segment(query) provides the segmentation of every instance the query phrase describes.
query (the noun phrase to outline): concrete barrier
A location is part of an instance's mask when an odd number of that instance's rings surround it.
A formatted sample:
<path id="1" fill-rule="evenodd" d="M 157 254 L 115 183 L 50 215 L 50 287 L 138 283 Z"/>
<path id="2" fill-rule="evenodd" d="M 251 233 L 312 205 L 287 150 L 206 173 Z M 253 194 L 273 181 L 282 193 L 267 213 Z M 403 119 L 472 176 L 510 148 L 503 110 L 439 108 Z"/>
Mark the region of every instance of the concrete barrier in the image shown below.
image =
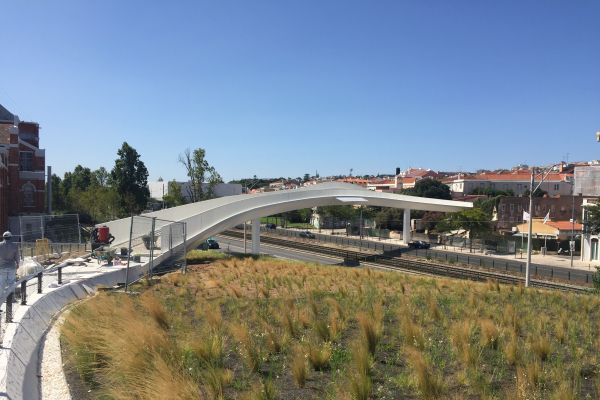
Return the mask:
<path id="1" fill-rule="evenodd" d="M 125 280 L 125 268 L 115 269 L 83 279 L 67 283 L 59 287 L 52 289 L 45 288 L 46 292 L 41 294 L 33 294 L 28 296 L 28 304 L 18 307 L 13 318 L 13 323 L 8 324 L 0 352 L 0 398 L 15 400 L 34 400 L 40 398 L 39 355 L 40 344 L 53 319 L 68 304 L 93 294 L 98 286 L 105 286 L 110 287 Z M 139 279 L 147 270 L 147 264 L 130 266 L 129 276 L 131 280 Z M 156 259 L 155 265 L 159 264 L 162 260 Z"/>

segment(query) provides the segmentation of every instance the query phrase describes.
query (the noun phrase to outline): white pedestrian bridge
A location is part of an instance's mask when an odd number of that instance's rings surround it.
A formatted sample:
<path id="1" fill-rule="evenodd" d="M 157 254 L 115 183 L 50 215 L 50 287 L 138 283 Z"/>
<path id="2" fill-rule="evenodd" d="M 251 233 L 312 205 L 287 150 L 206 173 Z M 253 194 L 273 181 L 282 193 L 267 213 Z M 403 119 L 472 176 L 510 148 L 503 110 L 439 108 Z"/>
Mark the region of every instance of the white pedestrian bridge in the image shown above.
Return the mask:
<path id="1" fill-rule="evenodd" d="M 0 399 L 33 400 L 41 398 L 40 390 L 45 393 L 44 373 L 40 373 L 40 357 L 42 353 L 45 333 L 52 322 L 65 306 L 94 292 L 97 286 L 111 287 L 119 282 L 125 282 L 126 276 L 134 280 L 144 275 L 152 265 L 156 266 L 167 260 L 175 250 L 180 254 L 185 250 L 195 247 L 207 238 L 246 221 L 252 221 L 252 253 L 259 253 L 259 243 L 260 217 L 316 206 L 343 205 L 365 205 L 404 209 L 404 242 L 410 240 L 410 210 L 455 212 L 471 208 L 471 203 L 416 197 L 371 191 L 355 185 L 339 183 L 327 183 L 299 189 L 250 195 L 231 196 L 180 206 L 151 213 L 144 216 L 153 218 L 152 227 L 156 220 L 176 222 L 172 225 L 186 226 L 185 239 L 176 243 L 169 234 L 168 246 L 162 245 L 166 250 L 154 259 L 154 265 L 145 258 L 127 268 L 123 266 L 100 266 L 95 262 L 81 267 L 71 275 L 69 280 L 59 285 L 40 287 L 38 292 L 28 297 L 27 304 L 19 307 L 14 314 L 13 321 L 5 325 L 0 352 Z M 115 238 L 112 247 L 128 244 L 130 239 L 133 217 L 106 222 Z M 172 231 L 173 226 L 159 228 Z"/>
<path id="2" fill-rule="evenodd" d="M 403 239 L 406 244 L 410 239 L 410 210 L 449 212 L 456 212 L 473 207 L 471 203 L 427 198 L 372 191 L 356 185 L 344 183 L 324 183 L 298 189 L 262 193 L 250 195 L 245 194 L 214 199 L 180 206 L 149 213 L 143 215 L 172 221 L 185 222 L 187 231 L 187 249 L 193 248 L 209 237 L 247 221 L 252 221 L 252 253 L 259 253 L 259 238 L 260 218 L 289 211 L 320 206 L 345 205 L 360 205 L 399 208 L 404 210 Z M 128 243 L 132 219 L 124 218 L 106 223 L 115 239 L 113 246 Z"/>

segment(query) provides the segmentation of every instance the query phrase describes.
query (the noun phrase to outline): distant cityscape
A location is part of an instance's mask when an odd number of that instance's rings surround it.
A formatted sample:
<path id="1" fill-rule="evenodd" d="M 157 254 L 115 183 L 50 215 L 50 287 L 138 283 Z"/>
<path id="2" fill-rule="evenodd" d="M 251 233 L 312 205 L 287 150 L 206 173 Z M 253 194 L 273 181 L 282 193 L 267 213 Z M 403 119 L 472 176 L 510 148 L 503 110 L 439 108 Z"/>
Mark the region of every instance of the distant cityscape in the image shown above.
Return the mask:
<path id="1" fill-rule="evenodd" d="M 585 204 L 595 203 L 600 196 L 600 160 L 572 162 L 560 161 L 552 165 L 518 165 L 507 169 L 467 171 L 438 171 L 423 167 L 395 168 L 394 174 L 354 176 L 351 171 L 348 175 L 320 176 L 317 172 L 294 178 L 277 178 L 253 177 L 210 186 L 214 197 L 218 197 L 296 189 L 327 182 L 339 182 L 357 185 L 376 192 L 404 194 L 411 190 L 421 181 L 428 179 L 447 185 L 452 199 L 474 203 L 481 199 L 497 197 L 493 215 L 494 231 L 502 235 L 512 235 L 521 233 L 525 212 L 535 220 L 545 219 L 543 225 L 535 226 L 534 235 L 566 239 L 575 235 L 582 236 Z M 46 172 L 45 150 L 40 147 L 39 123 L 22 121 L 14 114 L 0 105 L 0 227 L 18 232 L 22 229 L 20 222 L 23 216 L 42 215 L 52 210 L 46 187 L 50 183 L 45 181 L 52 173 L 49 166 Z M 148 182 L 148 189 L 153 206 L 162 207 L 163 200 L 173 188 L 172 183 L 176 183 L 183 198 L 189 202 L 189 182 L 161 181 Z M 582 259 L 598 259 L 598 238 L 589 235 L 582 242 Z M 537 182 L 543 181 L 534 195 L 537 199 L 533 210 L 529 211 L 527 201 L 531 184 L 532 171 Z M 412 229 L 418 229 L 419 225 L 417 220 Z"/>

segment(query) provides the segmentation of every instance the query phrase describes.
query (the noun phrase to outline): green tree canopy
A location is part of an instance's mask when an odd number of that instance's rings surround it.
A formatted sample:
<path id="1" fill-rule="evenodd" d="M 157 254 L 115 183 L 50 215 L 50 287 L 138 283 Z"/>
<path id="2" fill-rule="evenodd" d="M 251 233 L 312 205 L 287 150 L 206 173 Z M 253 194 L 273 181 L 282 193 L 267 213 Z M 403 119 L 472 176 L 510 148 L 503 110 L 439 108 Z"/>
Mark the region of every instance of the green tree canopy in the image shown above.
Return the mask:
<path id="1" fill-rule="evenodd" d="M 179 157 L 179 162 L 185 167 L 187 175 L 190 181 L 189 190 L 188 194 L 192 202 L 200 201 L 212 198 L 214 195 L 214 188 L 216 184 L 224 182 L 213 166 L 211 166 L 205 158 L 206 153 L 204 149 L 198 148 L 192 151 L 188 148 Z M 205 182 L 209 184 L 205 192 L 203 185 Z"/>
<path id="2" fill-rule="evenodd" d="M 463 229 L 470 232 L 470 237 L 473 238 L 479 236 L 484 233 L 491 231 L 491 222 L 489 217 L 481 208 L 473 208 L 450 214 L 447 218 L 441 221 L 437 225 L 437 229 L 441 231 L 447 231 L 459 229 Z"/>
<path id="3" fill-rule="evenodd" d="M 120 202 L 124 213 L 128 214 L 141 212 L 145 207 L 150 196 L 147 184 L 148 172 L 137 151 L 125 141 L 117 153 L 118 157 L 115 161 L 115 165 L 112 170 L 110 175 L 113 186 L 120 198 Z"/>
<path id="4" fill-rule="evenodd" d="M 163 200 L 167 208 L 168 207 L 172 207 L 182 205 L 186 203 L 185 198 L 182 193 L 181 186 L 176 180 L 171 180 L 173 181 L 168 182 L 168 195 L 163 196 Z"/>
<path id="5" fill-rule="evenodd" d="M 585 207 L 586 213 L 586 229 L 588 233 L 595 235 L 600 234 L 600 204 L 594 204 L 596 205 L 587 206 Z M 599 201 L 600 203 L 600 198 Z"/>
<path id="6" fill-rule="evenodd" d="M 430 178 L 425 178 L 417 181 L 413 188 L 406 189 L 402 191 L 402 194 L 414 196 L 431 198 L 444 199 L 451 199 L 450 187 L 437 180 Z"/>

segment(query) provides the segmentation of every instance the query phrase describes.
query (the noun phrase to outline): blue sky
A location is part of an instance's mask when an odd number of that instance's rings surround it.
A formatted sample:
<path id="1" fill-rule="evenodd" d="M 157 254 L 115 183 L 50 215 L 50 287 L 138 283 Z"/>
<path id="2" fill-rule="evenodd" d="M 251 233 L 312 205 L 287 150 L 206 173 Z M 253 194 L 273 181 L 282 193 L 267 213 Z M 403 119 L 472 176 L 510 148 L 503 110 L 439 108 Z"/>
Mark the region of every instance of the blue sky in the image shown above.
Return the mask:
<path id="1" fill-rule="evenodd" d="M 187 148 L 205 147 L 208 161 L 228 180 L 255 175 L 295 177 L 318 170 L 321 175 L 342 174 L 353 168 L 355 174 L 393 173 L 395 167 L 412 166 L 448 170 L 509 167 L 521 163 L 542 164 L 565 160 L 600 159 L 600 144 L 593 141 L 600 124 L 600 2 L 595 0 L 569 1 L 213 1 L 22 0 L 4 2 L 0 42 L 0 103 L 25 120 L 35 120 L 41 124 L 41 142 L 47 153 L 47 162 L 60 175 L 77 165 L 112 168 L 120 144 L 125 140 L 138 150 L 153 179 L 184 179 L 185 172 L 176 159 Z"/>

